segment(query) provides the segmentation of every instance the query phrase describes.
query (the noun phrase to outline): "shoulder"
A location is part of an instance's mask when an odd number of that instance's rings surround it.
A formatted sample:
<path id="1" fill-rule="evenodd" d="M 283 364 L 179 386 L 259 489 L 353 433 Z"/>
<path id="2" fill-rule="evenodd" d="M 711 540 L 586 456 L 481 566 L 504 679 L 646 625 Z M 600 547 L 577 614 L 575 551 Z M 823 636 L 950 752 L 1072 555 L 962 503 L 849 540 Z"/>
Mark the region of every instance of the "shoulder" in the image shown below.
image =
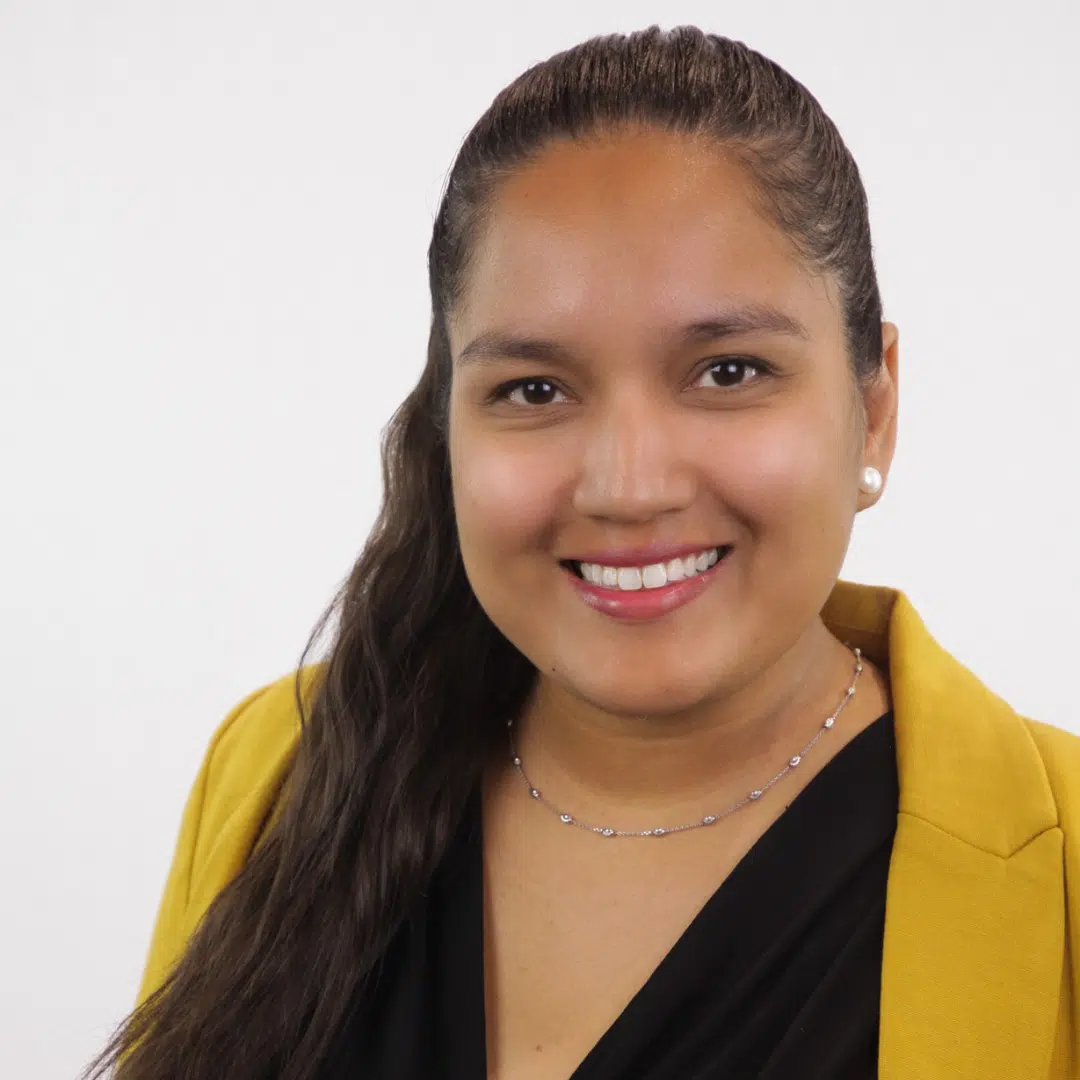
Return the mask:
<path id="1" fill-rule="evenodd" d="M 290 759 L 300 736 L 300 716 L 296 698 L 297 672 L 293 672 L 252 692 L 232 708 L 214 732 L 204 757 L 205 780 L 207 800 L 204 809 L 204 822 L 207 810 L 226 811 L 246 800 L 253 787 L 258 788 L 279 772 L 280 767 Z M 301 673 L 301 684 L 307 709 L 317 668 L 307 668 Z"/>
<path id="2" fill-rule="evenodd" d="M 1065 831 L 1080 839 L 1080 736 L 1052 725 L 1026 718 L 1022 719 L 1032 737 L 1043 761 L 1059 812 L 1059 823 Z"/>
<path id="3" fill-rule="evenodd" d="M 231 709 L 218 726 L 210 740 L 188 796 L 155 925 L 140 993 L 140 1000 L 156 987 L 183 951 L 187 941 L 214 898 L 239 873 L 263 831 L 292 762 L 302 729 L 296 698 L 297 671 L 251 692 Z M 299 672 L 306 709 L 322 668 L 319 664 Z"/>
<path id="4" fill-rule="evenodd" d="M 199 779 L 203 788 L 192 855 L 193 898 L 201 891 L 215 893 L 242 865 L 257 840 L 291 764 L 301 734 L 300 715 L 296 699 L 297 672 L 293 672 L 254 691 L 233 707 L 217 728 L 206 751 Z M 309 694 L 320 668 L 306 668 L 300 673 L 306 709 L 309 705 Z M 199 890 L 200 878 L 206 879 L 204 888 Z"/>

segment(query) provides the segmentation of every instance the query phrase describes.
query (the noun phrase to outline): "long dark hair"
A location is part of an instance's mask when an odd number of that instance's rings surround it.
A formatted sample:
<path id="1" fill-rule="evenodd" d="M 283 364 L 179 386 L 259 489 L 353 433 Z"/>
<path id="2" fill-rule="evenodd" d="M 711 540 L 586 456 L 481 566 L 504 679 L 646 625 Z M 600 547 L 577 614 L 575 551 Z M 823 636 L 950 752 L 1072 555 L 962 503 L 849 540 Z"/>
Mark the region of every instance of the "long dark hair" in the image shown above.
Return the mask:
<path id="1" fill-rule="evenodd" d="M 115 1062 L 121 1080 L 313 1080 L 346 1014 L 439 862 L 505 720 L 523 706 L 537 676 L 534 668 L 501 634 L 478 604 L 465 575 L 457 539 L 446 434 L 451 365 L 446 320 L 460 297 L 472 247 L 499 179 L 535 156 L 550 142 L 641 123 L 717 139 L 744 164 L 762 207 L 812 269 L 831 275 L 839 289 L 853 374 L 859 383 L 873 376 L 881 362 L 881 306 L 873 263 L 865 192 L 855 163 L 835 127 L 809 92 L 778 65 L 740 43 L 684 26 L 667 32 L 654 27 L 638 33 L 595 38 L 536 65 L 503 90 L 466 137 L 451 171 L 434 226 L 428 257 L 432 312 L 427 362 L 418 384 L 394 415 L 383 436 L 383 507 L 360 558 L 308 641 L 297 672 L 296 695 L 303 725 L 299 745 L 273 824 L 238 875 L 211 904 L 172 975 L 126 1021 L 84 1076 L 97 1076 Z M 317 641 L 336 614 L 336 629 L 305 716 L 300 677 Z"/>

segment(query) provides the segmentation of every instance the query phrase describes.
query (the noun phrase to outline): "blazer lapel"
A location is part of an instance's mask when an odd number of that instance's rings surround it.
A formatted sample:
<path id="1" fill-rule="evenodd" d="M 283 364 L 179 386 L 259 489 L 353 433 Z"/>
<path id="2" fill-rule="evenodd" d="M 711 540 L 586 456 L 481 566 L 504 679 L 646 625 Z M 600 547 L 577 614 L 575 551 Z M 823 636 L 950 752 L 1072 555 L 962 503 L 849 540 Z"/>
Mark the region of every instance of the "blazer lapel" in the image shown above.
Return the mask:
<path id="1" fill-rule="evenodd" d="M 892 686 L 900 791 L 899 814 L 888 883 L 882 980 L 879 1076 L 885 1080 L 1040 1080 L 1049 1074 L 1065 951 L 1063 838 L 1045 768 L 1023 720 L 935 642 L 902 592 L 840 583 L 822 615 L 832 630 L 888 670 Z"/>

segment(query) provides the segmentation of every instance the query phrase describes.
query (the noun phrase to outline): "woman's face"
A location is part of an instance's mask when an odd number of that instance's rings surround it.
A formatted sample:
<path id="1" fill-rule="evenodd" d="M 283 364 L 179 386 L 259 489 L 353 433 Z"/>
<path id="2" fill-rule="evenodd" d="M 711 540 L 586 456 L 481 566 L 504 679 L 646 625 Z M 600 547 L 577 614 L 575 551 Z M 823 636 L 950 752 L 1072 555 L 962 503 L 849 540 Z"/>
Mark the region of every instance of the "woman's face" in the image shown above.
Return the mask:
<path id="1" fill-rule="evenodd" d="M 745 172 L 712 144 L 647 128 L 601 141 L 558 143 L 501 184 L 474 252 L 461 304 L 451 315 L 450 455 L 455 508 L 464 565 L 475 594 L 494 623 L 542 673 L 590 704 L 616 714 L 673 713 L 738 690 L 795 645 L 816 620 L 840 572 L 856 511 L 872 501 L 858 492 L 862 465 L 888 469 L 893 437 L 895 348 L 864 425 L 845 347 L 841 312 L 832 280 L 809 273 L 783 234 L 756 210 Z M 686 557 L 704 552 L 706 572 L 688 573 Z"/>

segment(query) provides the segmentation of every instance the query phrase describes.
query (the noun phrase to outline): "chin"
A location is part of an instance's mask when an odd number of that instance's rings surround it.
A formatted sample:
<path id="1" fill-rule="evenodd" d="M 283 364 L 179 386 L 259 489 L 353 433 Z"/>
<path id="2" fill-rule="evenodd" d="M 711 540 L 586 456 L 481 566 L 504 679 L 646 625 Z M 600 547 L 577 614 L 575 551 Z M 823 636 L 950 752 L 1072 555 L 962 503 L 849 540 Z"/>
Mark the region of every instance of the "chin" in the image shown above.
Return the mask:
<path id="1" fill-rule="evenodd" d="M 594 707 L 612 715 L 628 717 L 677 715 L 699 706 L 711 697 L 714 690 L 715 671 L 710 673 L 711 678 L 695 677 L 689 673 L 661 679 L 654 677 L 636 680 L 629 683 L 625 680 L 609 681 L 584 676 L 577 680 L 567 672 L 560 672 L 556 680 L 569 692 Z"/>

